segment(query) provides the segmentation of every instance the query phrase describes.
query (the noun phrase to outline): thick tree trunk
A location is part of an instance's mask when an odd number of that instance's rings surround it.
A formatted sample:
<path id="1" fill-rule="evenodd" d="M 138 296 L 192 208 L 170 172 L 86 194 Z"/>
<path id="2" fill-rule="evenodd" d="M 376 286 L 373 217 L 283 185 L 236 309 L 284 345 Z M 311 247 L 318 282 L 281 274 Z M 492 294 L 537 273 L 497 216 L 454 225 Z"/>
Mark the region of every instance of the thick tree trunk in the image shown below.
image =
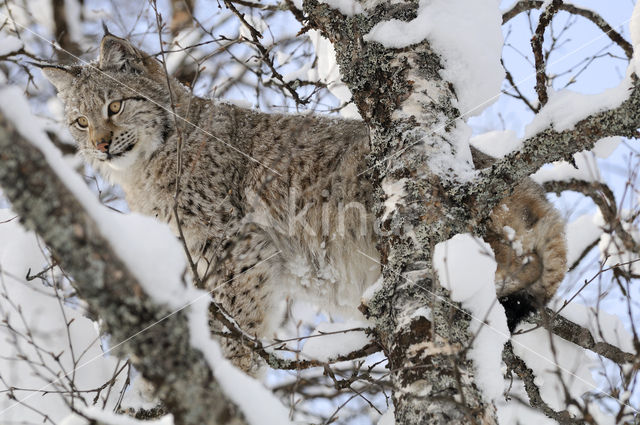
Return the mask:
<path id="1" fill-rule="evenodd" d="M 499 160 L 490 168 L 482 170 L 473 182 L 462 182 L 445 169 L 429 169 L 434 157 L 454 160 L 457 146 L 469 141 L 456 139 L 464 136 L 459 112 L 450 101 L 456 97 L 450 83 L 441 78 L 442 60 L 430 47 L 428 40 L 400 49 L 388 49 L 377 43 L 364 41 L 364 37 L 377 22 L 392 19 L 408 21 L 416 17 L 418 2 L 392 4 L 382 3 L 366 13 L 347 16 L 316 0 L 304 0 L 304 10 L 309 18 L 309 27 L 317 29 L 333 43 L 342 78 L 350 89 L 360 113 L 372 130 L 371 172 L 366 176 L 378 183 L 377 216 L 381 217 L 385 210 L 384 186 L 392 185 L 396 191 L 404 185 L 405 195 L 381 226 L 384 234 L 379 243 L 384 279 L 384 284 L 367 306 L 369 316 L 374 319 L 392 371 L 396 420 L 398 424 L 496 423 L 495 407 L 485 399 L 475 382 L 473 366 L 466 356 L 472 337 L 469 331 L 469 318 L 438 284 L 432 261 L 433 247 L 458 233 L 469 232 L 481 235 L 489 212 L 520 181 L 548 162 L 571 158 L 575 152 L 591 148 L 598 139 L 614 135 L 635 137 L 640 119 L 640 93 L 635 75 L 631 80 L 629 98 L 617 107 L 586 117 L 572 128 L 562 131 L 547 129 L 524 141 L 521 149 Z M 416 314 L 417 309 L 429 307 L 430 314 Z M 404 109 L 411 104 L 411 114 Z"/>
<path id="2" fill-rule="evenodd" d="M 318 29 L 333 42 L 344 82 L 349 86 L 361 114 L 372 128 L 372 169 L 369 178 L 392 185 L 403 179 L 406 194 L 393 213 L 380 225 L 387 236 L 381 238 L 379 246 L 385 283 L 368 306 L 368 314 L 376 323 L 378 333 L 388 356 L 393 379 L 396 422 L 402 424 L 495 423 L 495 407 L 483 399 L 483 395 L 474 382 L 473 364 L 464 355 L 470 344 L 469 318 L 438 284 L 432 268 L 433 246 L 458 233 L 468 231 L 468 214 L 448 197 L 444 185 L 449 184 L 427 167 L 430 157 L 443 154 L 452 159 L 456 155 L 455 122 L 460 113 L 450 102 L 455 96 L 449 83 L 440 77 L 441 60 L 426 41 L 405 49 L 387 49 L 379 44 L 363 42 L 363 37 L 377 21 L 393 18 L 407 20 L 415 18 L 417 4 L 380 5 L 375 13 L 347 17 L 315 0 L 304 2 L 311 26 Z M 412 116 L 401 112 L 405 104 L 419 105 L 421 111 Z M 378 218 L 382 215 L 386 197 L 381 188 L 378 192 Z M 430 308 L 430 318 L 415 312 L 425 306 Z M 446 129 L 434 134 L 433 128 Z"/>

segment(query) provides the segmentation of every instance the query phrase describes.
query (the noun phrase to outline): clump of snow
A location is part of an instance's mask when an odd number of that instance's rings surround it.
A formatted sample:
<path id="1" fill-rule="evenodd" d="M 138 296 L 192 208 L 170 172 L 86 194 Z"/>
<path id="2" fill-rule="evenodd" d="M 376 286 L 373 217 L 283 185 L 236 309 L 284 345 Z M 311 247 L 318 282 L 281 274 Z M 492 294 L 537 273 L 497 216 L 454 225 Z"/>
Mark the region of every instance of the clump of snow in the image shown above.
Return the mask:
<path id="1" fill-rule="evenodd" d="M 376 292 L 382 288 L 384 281 L 383 276 L 381 275 L 373 284 L 366 288 L 361 297 L 361 301 L 365 306 L 372 299 Z"/>
<path id="2" fill-rule="evenodd" d="M 486 400 L 490 401 L 500 397 L 503 391 L 503 379 L 501 370 L 503 345 L 510 338 L 503 306 L 497 301 L 494 280 L 497 266 L 490 246 L 483 241 L 468 234 L 459 234 L 447 241 L 437 244 L 434 251 L 433 266 L 438 276 L 441 285 L 450 291 L 452 300 L 460 303 L 471 315 L 470 330 L 476 337 L 469 355 L 477 370 L 476 378 Z"/>
<path id="3" fill-rule="evenodd" d="M 513 350 L 516 355 L 524 360 L 527 365 L 535 374 L 542 399 L 552 408 L 556 410 L 566 409 L 563 385 L 564 381 L 571 395 L 578 397 L 588 391 L 598 389 L 591 375 L 590 367 L 596 365 L 593 360 L 588 357 L 585 350 L 552 334 L 552 343 L 557 353 L 563 353 L 556 356 L 552 351 L 549 332 L 544 327 L 535 330 L 513 336 L 512 340 Z"/>
<path id="4" fill-rule="evenodd" d="M 433 136 L 429 134 L 426 136 L 423 146 L 429 153 L 428 167 L 434 173 L 445 179 L 452 179 L 459 182 L 471 181 L 477 175 L 474 169 L 469 142 L 471 136 L 472 130 L 465 122 L 457 121 L 454 128 L 447 130 L 445 128 L 447 123 L 443 121 L 439 125 L 433 132 Z"/>
<path id="5" fill-rule="evenodd" d="M 595 94 L 582 94 L 567 89 L 557 92 L 549 91 L 549 99 L 547 103 L 535 116 L 525 129 L 525 137 L 529 138 L 550 127 L 557 131 L 571 130 L 575 124 L 593 114 L 618 107 L 628 98 L 632 84 L 632 79 L 628 76 L 616 87 L 608 89 L 601 93 Z"/>
<path id="6" fill-rule="evenodd" d="M 632 335 L 627 331 L 619 317 L 601 310 L 596 310 L 592 307 L 588 307 L 577 303 L 574 301 L 565 306 L 560 312 L 560 315 L 577 324 L 589 330 L 594 338 L 595 342 L 605 342 L 615 346 L 626 352 L 631 353 L 635 352 Z"/>
<path id="7" fill-rule="evenodd" d="M 362 13 L 364 10 L 360 2 L 353 0 L 320 0 L 321 3 L 325 3 L 330 7 L 339 11 L 346 16 L 353 16 Z"/>
<path id="8" fill-rule="evenodd" d="M 390 183 L 386 177 L 382 182 L 381 186 L 386 196 L 384 203 L 385 209 L 381 220 L 384 222 L 391 213 L 396 210 L 396 205 L 400 202 L 403 197 L 407 195 L 405 189 L 406 177 Z"/>
<path id="9" fill-rule="evenodd" d="M 60 423 L 60 425 L 90 425 L 90 421 L 85 418 L 81 416 L 74 413 L 72 413 L 72 414 L 63 419 Z"/>
<path id="10" fill-rule="evenodd" d="M 597 142 L 591 150 L 598 158 L 605 159 L 609 157 L 612 154 L 622 141 L 622 137 L 616 136 L 612 136 L 601 139 Z"/>
<path id="11" fill-rule="evenodd" d="M 380 418 L 377 424 L 378 425 L 395 425 L 395 410 L 393 405 L 390 405 L 388 409 Z"/>
<path id="12" fill-rule="evenodd" d="M 308 35 L 310 40 L 314 46 L 318 60 L 316 68 L 310 69 L 308 73 L 308 79 L 312 81 L 318 81 L 326 83 L 328 90 L 342 102 L 346 103 L 351 101 L 352 95 L 348 87 L 342 81 L 339 69 L 337 63 L 335 50 L 332 43 L 327 39 L 321 35 L 319 31 L 313 30 L 309 30 Z M 340 111 L 341 115 L 347 118 L 360 118 L 357 108 L 352 102 Z"/>
<path id="13" fill-rule="evenodd" d="M 579 217 L 568 224 L 566 229 L 567 251 L 567 264 L 572 265 L 577 261 L 584 250 L 598 240 L 603 233 L 602 228 L 596 221 L 596 217 L 592 214 L 586 214 Z"/>
<path id="14" fill-rule="evenodd" d="M 519 139 L 514 130 L 506 130 L 504 131 L 491 131 L 475 136 L 470 139 L 470 144 L 482 152 L 495 158 L 500 158 L 519 148 L 522 144 L 522 140 Z"/>
<path id="15" fill-rule="evenodd" d="M 9 35 L 0 33 L 0 56 L 9 54 L 9 53 L 18 51 L 24 46 L 21 40 L 14 36 Z"/>
<path id="16" fill-rule="evenodd" d="M 360 328 L 365 328 L 369 326 L 366 322 L 350 321 L 342 323 L 320 323 L 304 345 L 301 354 L 306 358 L 318 360 L 326 362 L 341 355 L 347 354 L 363 347 L 369 343 L 369 339 L 364 331 L 348 331 L 349 329 Z"/>
<path id="17" fill-rule="evenodd" d="M 444 68 L 441 72 L 443 78 L 454 85 L 458 100 L 457 107 L 464 116 L 478 115 L 498 98 L 504 74 L 500 61 L 503 44 L 501 25 L 502 20 L 498 0 L 477 0 L 470 2 L 466 0 L 420 0 L 417 18 L 408 22 L 394 19 L 377 23 L 363 39 L 369 42 L 378 42 L 388 48 L 403 48 L 427 39 L 433 48 L 443 58 Z M 456 37 L 451 37 L 454 29 Z"/>
<path id="18" fill-rule="evenodd" d="M 573 155 L 574 162 L 577 167 L 565 161 L 557 161 L 540 169 L 530 177 L 535 181 L 541 185 L 549 181 L 569 181 L 573 179 L 591 182 L 597 182 L 602 181 L 596 157 L 591 151 L 581 151 Z"/>

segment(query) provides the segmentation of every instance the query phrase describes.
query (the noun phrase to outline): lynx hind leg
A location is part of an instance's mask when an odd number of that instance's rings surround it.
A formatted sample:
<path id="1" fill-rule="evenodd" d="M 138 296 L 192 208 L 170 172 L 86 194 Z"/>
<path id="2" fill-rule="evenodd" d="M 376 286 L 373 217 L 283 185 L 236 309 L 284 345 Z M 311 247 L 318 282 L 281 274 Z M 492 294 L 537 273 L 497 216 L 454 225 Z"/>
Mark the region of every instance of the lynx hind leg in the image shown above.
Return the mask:
<path id="1" fill-rule="evenodd" d="M 516 304 L 536 304 L 536 307 L 545 304 L 554 294 L 566 271 L 566 244 L 564 234 L 564 222 L 558 213 L 546 199 L 543 190 L 535 183 L 528 179 L 514 188 L 514 193 L 496 206 L 492 212 L 487 238 L 494 251 L 498 265 L 496 273 L 496 287 L 498 297 L 512 296 L 513 300 L 505 300 Z"/>
<path id="2" fill-rule="evenodd" d="M 246 334 L 259 338 L 269 336 L 275 329 L 279 323 L 281 304 L 276 298 L 275 289 L 272 284 L 278 274 L 279 266 L 278 252 L 269 241 L 267 236 L 254 227 L 248 227 L 227 242 L 225 251 L 215 266 L 216 274 L 206 282 L 214 300 L 226 310 Z M 249 374 L 258 375 L 265 363 L 245 341 L 229 338 L 222 338 L 221 343 L 224 354 L 235 365 Z"/>

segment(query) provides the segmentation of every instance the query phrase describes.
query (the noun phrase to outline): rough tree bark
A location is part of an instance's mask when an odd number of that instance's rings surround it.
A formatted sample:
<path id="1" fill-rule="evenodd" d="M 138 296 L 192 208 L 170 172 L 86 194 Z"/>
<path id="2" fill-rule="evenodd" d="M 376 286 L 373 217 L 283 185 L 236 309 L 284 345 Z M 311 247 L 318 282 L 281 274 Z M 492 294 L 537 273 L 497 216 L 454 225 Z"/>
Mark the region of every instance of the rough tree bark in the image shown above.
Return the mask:
<path id="1" fill-rule="evenodd" d="M 407 178 L 403 202 L 382 226 L 387 235 L 379 242 L 385 284 L 367 306 L 367 313 L 375 321 L 379 340 L 389 357 L 394 389 L 393 397 L 397 424 L 496 423 L 495 408 L 485 400 L 474 380 L 474 367 L 465 354 L 473 336 L 469 331 L 469 318 L 438 284 L 432 265 L 433 246 L 460 232 L 481 233 L 489 210 L 522 179 L 550 161 L 570 158 L 574 152 L 590 148 L 600 138 L 616 135 L 634 137 L 640 122 L 640 91 L 635 81 L 628 100 L 618 107 L 584 119 L 569 130 L 558 132 L 550 128 L 524 141 L 523 147 L 481 172 L 475 182 L 464 184 L 438 175 L 426 166 L 432 156 L 455 147 L 455 126 L 460 113 L 452 104 L 455 94 L 450 83 L 441 77 L 442 59 L 431 49 L 428 40 L 404 49 L 387 49 L 379 44 L 364 42 L 363 37 L 377 22 L 393 18 L 407 21 L 416 17 L 418 2 L 378 5 L 373 13 L 348 17 L 316 0 L 304 1 L 309 27 L 319 30 L 334 43 L 343 79 L 349 87 L 361 114 L 373 130 L 370 178 L 379 184 Z M 26 227 L 36 230 L 51 248 L 64 269 L 72 275 L 79 293 L 104 323 L 114 342 L 121 341 L 168 313 L 151 302 L 130 273 L 99 234 L 97 226 L 59 180 L 36 149 L 16 132 L 8 121 L 0 116 L 0 183 Z M 121 350 L 133 356 L 135 366 L 158 387 L 159 394 L 179 424 L 223 423 L 237 411 L 222 394 L 202 356 L 189 345 L 186 318 L 179 312 L 123 345 Z M 578 344 L 620 362 L 631 362 L 631 355 L 594 342 L 593 336 L 580 334 L 570 322 L 557 317 L 552 330 Z M 410 117 L 394 114 L 403 102 L 412 97 L 423 107 L 420 115 Z M 412 313 L 425 306 L 431 307 L 431 320 Z M 384 190 L 378 188 L 378 216 L 384 211 Z M 508 350 L 504 356 L 518 369 L 518 359 Z M 444 134 L 430 134 L 433 128 L 444 127 Z"/>
<path id="2" fill-rule="evenodd" d="M 385 283 L 367 307 L 367 313 L 375 321 L 378 334 L 389 360 L 393 383 L 396 424 L 496 423 L 495 407 L 484 400 L 475 382 L 473 366 L 465 356 L 472 337 L 469 331 L 469 318 L 439 285 L 432 267 L 432 255 L 434 246 L 458 233 L 469 232 L 482 235 L 488 212 L 520 181 L 548 162 L 571 158 L 573 153 L 590 148 L 601 138 L 612 135 L 634 137 L 640 122 L 640 91 L 634 87 L 628 100 L 617 108 L 594 115 L 576 124 L 575 128 L 560 132 L 549 129 L 525 141 L 522 148 L 482 171 L 476 181 L 464 184 L 430 170 L 426 165 L 432 156 L 456 146 L 454 129 L 460 113 L 451 102 L 455 95 L 451 84 L 441 78 L 442 60 L 430 47 L 428 40 L 402 49 L 388 49 L 376 43 L 368 43 L 362 39 L 377 22 L 394 18 L 406 21 L 416 18 L 417 2 L 394 4 L 384 3 L 365 14 L 346 16 L 316 0 L 305 0 L 304 7 L 309 27 L 320 30 L 333 44 L 343 80 L 349 87 L 361 115 L 372 128 L 371 178 L 379 185 L 384 181 L 391 183 L 407 178 L 405 186 L 406 197 L 390 219 L 381 225 L 390 236 L 382 237 L 379 244 Z M 397 113 L 403 101 L 411 97 L 421 103 L 422 111 L 417 116 L 407 117 Z M 431 306 L 431 320 L 412 313 L 422 306 Z M 379 187 L 377 210 L 379 218 L 384 210 L 385 193 Z M 445 135 L 433 134 L 430 129 L 445 128 Z"/>
<path id="3" fill-rule="evenodd" d="M 51 168 L 42 153 L 21 135 L 0 112 L 0 184 L 25 228 L 38 232 L 63 269 L 73 277 L 73 283 L 80 297 L 87 302 L 91 313 L 100 318 L 107 333 L 111 335 L 111 346 L 119 345 L 116 352 L 128 355 L 132 363 L 156 388 L 158 396 L 174 416 L 177 425 L 227 424 L 234 417 L 238 424 L 244 423 L 242 414 L 224 394 L 215 379 L 201 352 L 190 345 L 188 321 L 183 310 L 174 314 L 166 308 L 156 305 L 146 294 L 136 279 L 100 232 L 98 225 Z"/>
<path id="4" fill-rule="evenodd" d="M 434 246 L 458 233 L 470 232 L 468 210 L 449 196 L 446 187 L 450 185 L 426 167 L 430 156 L 455 149 L 456 141 L 453 129 L 460 113 L 451 102 L 455 95 L 449 82 L 441 78 L 442 61 L 426 41 L 404 49 L 387 49 L 379 44 L 363 42 L 363 38 L 377 21 L 394 18 L 408 21 L 416 17 L 417 2 L 378 6 L 374 13 L 349 17 L 314 0 L 304 2 L 310 26 L 319 30 L 333 42 L 343 79 L 350 89 L 361 114 L 372 128 L 372 162 L 382 164 L 372 170 L 371 179 L 393 183 L 409 176 L 405 186 L 407 195 L 393 217 L 382 224 L 383 229 L 392 235 L 381 238 L 379 246 L 385 284 L 368 306 L 368 315 L 376 321 L 379 337 L 389 358 L 395 390 L 393 396 L 397 424 L 496 423 L 495 408 L 483 400 L 483 395 L 474 382 L 473 366 L 463 353 L 473 336 L 469 331 L 469 318 L 456 303 L 440 301 L 448 298 L 447 292 L 436 283 L 432 268 L 432 255 Z M 423 106 L 420 116 L 406 117 L 394 113 L 408 97 L 413 97 Z M 432 320 L 413 315 L 417 308 L 431 306 Z M 384 193 L 378 190 L 378 215 L 383 211 Z M 446 128 L 444 135 L 430 134 L 431 128 Z M 411 281 L 405 278 L 406 272 L 411 272 Z M 384 160 L 392 154 L 392 161 Z"/>

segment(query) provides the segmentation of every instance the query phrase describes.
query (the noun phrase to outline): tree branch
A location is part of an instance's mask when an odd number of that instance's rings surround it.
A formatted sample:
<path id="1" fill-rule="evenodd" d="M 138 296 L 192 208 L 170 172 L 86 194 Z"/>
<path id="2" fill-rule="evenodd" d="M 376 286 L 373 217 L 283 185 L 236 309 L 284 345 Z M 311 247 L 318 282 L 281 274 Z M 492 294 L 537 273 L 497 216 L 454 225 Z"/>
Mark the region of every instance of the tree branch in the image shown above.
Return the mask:
<path id="1" fill-rule="evenodd" d="M 634 354 L 628 353 L 613 345 L 605 342 L 596 342 L 593 336 L 589 330 L 565 318 L 551 309 L 546 308 L 544 314 L 537 313 L 529 317 L 526 321 L 539 326 L 543 326 L 554 334 L 570 342 L 604 357 L 620 365 L 633 363 L 635 358 Z M 543 316 L 550 318 L 548 325 Z"/>
<path id="2" fill-rule="evenodd" d="M 565 11 L 569 13 L 583 17 L 589 20 L 604 32 L 612 41 L 620 46 L 628 58 L 633 57 L 633 47 L 620 33 L 616 31 L 597 13 L 591 10 L 580 8 L 572 4 L 563 4 L 559 5 L 559 10 Z M 515 4 L 507 11 L 503 15 L 503 25 L 516 16 L 521 13 L 533 9 L 539 9 L 545 3 L 541 0 L 521 0 Z"/>
<path id="3" fill-rule="evenodd" d="M 515 372 L 519 378 L 523 381 L 526 392 L 529 398 L 529 402 L 532 407 L 543 412 L 546 416 L 555 420 L 563 424 L 584 424 L 583 418 L 578 419 L 572 418 L 568 411 L 555 411 L 542 399 L 539 388 L 535 383 L 535 376 L 532 370 L 526 364 L 523 360 L 514 354 L 511 342 L 506 342 L 503 352 L 503 359 L 509 370 Z"/>
<path id="4" fill-rule="evenodd" d="M 476 181 L 455 189 L 454 197 L 461 203 L 469 205 L 477 212 L 476 217 L 485 219 L 491 209 L 521 181 L 538 170 L 542 165 L 559 160 L 571 161 L 574 153 L 584 150 L 590 150 L 598 140 L 609 136 L 638 137 L 637 129 L 640 125 L 640 85 L 636 76 L 632 74 L 632 85 L 629 97 L 617 107 L 591 115 L 579 121 L 571 129 L 557 131 L 550 127 L 525 140 L 521 148 L 499 159 L 489 167 L 481 170 Z"/>
<path id="5" fill-rule="evenodd" d="M 74 278 L 73 283 L 80 297 L 87 302 L 91 311 L 102 319 L 105 330 L 111 335 L 112 347 L 120 344 L 118 351 L 129 355 L 133 364 L 157 389 L 159 397 L 174 416 L 176 424 L 218 424 L 231 415 L 242 416 L 222 392 L 201 352 L 191 347 L 187 319 L 183 312 L 172 314 L 167 308 L 156 305 L 145 293 L 136 279 L 101 233 L 97 224 L 49 165 L 41 152 L 21 135 L 4 116 L 0 113 L 0 184 L 24 226 L 37 232 L 51 249 L 60 265 Z"/>
<path id="6" fill-rule="evenodd" d="M 540 105 L 538 109 L 546 104 L 548 100 L 546 66 L 542 49 L 542 47 L 544 40 L 544 33 L 548 25 L 550 25 L 552 19 L 562 2 L 562 0 L 553 0 L 542 14 L 539 19 L 538 25 L 531 39 L 531 45 L 535 60 L 536 80 L 535 90 L 537 92 Z"/>

